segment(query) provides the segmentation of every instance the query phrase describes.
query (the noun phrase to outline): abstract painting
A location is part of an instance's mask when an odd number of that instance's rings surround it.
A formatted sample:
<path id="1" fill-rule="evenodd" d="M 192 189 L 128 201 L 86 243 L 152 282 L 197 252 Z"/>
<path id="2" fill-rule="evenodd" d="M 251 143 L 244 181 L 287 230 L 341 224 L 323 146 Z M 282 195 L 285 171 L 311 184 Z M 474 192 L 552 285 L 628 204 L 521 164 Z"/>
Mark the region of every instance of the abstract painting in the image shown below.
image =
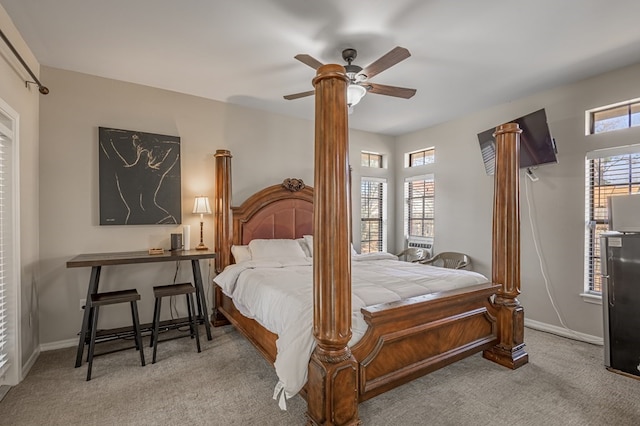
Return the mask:
<path id="1" fill-rule="evenodd" d="M 99 175 L 100 225 L 181 224 L 181 190 L 180 137 L 133 131 L 99 127 Z"/>

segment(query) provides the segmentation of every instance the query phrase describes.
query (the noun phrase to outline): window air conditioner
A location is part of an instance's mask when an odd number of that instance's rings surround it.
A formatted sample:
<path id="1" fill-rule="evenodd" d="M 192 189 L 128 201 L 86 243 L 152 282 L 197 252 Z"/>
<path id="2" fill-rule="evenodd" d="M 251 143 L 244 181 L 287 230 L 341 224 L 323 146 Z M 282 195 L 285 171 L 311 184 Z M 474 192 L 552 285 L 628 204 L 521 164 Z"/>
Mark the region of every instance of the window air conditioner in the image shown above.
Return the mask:
<path id="1" fill-rule="evenodd" d="M 433 256 L 433 237 L 420 237 L 410 236 L 407 241 L 407 247 L 410 248 L 412 247 L 425 249 L 427 253 L 427 260 Z"/>

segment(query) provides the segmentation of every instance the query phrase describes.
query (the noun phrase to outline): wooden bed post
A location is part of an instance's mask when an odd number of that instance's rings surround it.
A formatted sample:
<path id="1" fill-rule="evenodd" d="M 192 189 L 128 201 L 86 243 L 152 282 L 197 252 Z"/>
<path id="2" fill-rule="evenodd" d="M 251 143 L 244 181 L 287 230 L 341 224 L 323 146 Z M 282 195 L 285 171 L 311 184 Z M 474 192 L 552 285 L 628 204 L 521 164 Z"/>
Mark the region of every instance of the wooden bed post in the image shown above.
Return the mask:
<path id="1" fill-rule="evenodd" d="M 496 165 L 494 199 L 492 257 L 492 281 L 502 285 L 495 298 L 494 305 L 497 309 L 498 337 L 499 341 L 497 345 L 483 352 L 484 357 L 508 368 L 517 369 L 528 362 L 528 355 L 524 349 L 524 311 L 517 298 L 520 293 L 520 218 L 519 195 L 520 136 L 522 132 L 517 123 L 508 123 L 497 128 L 495 133 L 496 145 Z"/>
<path id="2" fill-rule="evenodd" d="M 317 344 L 310 361 L 307 387 L 308 391 L 308 423 L 312 425 L 353 425 L 360 424 L 358 413 L 357 363 L 348 346 L 351 335 L 351 325 L 350 198 L 348 148 L 348 129 L 346 95 L 348 80 L 342 65 L 330 64 L 319 67 L 313 82 L 315 89 L 315 143 L 313 271 L 314 311 L 314 336 Z"/>
<path id="3" fill-rule="evenodd" d="M 214 249 L 216 253 L 215 266 L 216 275 L 220 273 L 231 263 L 231 254 L 230 250 L 232 237 L 231 194 L 231 154 L 229 150 L 224 150 L 220 149 L 215 152 L 215 167 L 214 222 L 215 233 L 214 238 Z M 221 300 L 221 290 L 218 286 L 214 286 L 215 292 L 214 309 L 211 317 L 211 321 L 214 326 L 224 325 L 229 323 L 225 317 L 219 312 L 218 308 Z"/>

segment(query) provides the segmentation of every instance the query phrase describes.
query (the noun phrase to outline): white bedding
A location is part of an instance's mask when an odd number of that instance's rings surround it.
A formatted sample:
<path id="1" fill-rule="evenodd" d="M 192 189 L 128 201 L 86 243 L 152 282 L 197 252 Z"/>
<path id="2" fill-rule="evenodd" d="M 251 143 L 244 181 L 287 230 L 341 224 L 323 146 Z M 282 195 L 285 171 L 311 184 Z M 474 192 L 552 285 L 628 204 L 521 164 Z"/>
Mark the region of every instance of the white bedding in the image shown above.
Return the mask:
<path id="1" fill-rule="evenodd" d="M 228 267 L 214 279 L 226 295 L 232 298 L 239 311 L 244 315 L 255 320 L 272 332 L 278 335 L 275 367 L 279 380 L 274 399 L 279 393 L 281 409 L 286 407 L 284 396 L 289 398 L 299 392 L 306 382 L 308 362 L 315 345 L 313 334 L 313 277 L 312 258 L 276 258 L 246 261 Z M 361 313 L 361 308 L 381 303 L 386 303 L 424 294 L 460 288 L 486 282 L 487 278 L 475 272 L 447 269 L 399 261 L 396 256 L 384 253 L 352 256 L 352 338 L 348 345 L 353 346 L 365 334 L 367 326 Z"/>

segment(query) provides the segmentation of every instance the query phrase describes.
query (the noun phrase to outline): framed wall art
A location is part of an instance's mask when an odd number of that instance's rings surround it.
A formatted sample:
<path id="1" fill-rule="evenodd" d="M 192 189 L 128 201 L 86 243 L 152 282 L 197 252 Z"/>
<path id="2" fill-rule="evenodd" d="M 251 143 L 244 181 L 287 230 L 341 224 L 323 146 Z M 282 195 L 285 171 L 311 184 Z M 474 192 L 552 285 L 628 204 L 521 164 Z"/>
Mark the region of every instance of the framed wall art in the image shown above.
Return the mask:
<path id="1" fill-rule="evenodd" d="M 180 137 L 118 129 L 99 127 L 99 179 L 100 225 L 181 224 L 181 179 L 180 156 Z"/>

